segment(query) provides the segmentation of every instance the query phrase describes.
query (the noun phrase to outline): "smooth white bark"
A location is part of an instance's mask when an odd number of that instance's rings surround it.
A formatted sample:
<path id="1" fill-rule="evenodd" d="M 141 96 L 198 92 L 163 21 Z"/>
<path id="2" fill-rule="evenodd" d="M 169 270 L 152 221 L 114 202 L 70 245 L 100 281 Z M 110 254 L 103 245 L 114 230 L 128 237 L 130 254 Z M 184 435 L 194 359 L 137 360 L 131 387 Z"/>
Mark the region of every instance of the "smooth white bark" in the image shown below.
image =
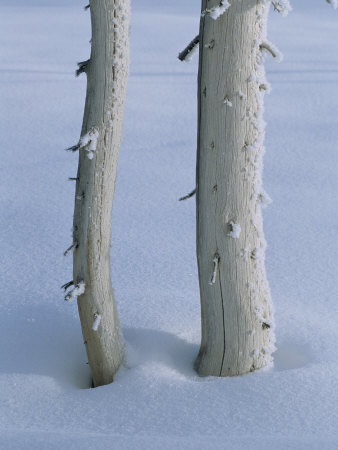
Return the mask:
<path id="1" fill-rule="evenodd" d="M 85 282 L 85 292 L 78 297 L 78 306 L 84 340 L 95 386 L 110 383 L 123 358 L 123 343 L 119 327 L 110 275 L 110 244 L 112 201 L 115 183 L 117 163 L 121 137 L 123 110 L 129 62 L 129 0 L 90 0 L 90 9 L 92 25 L 92 43 L 90 60 L 85 69 L 88 79 L 86 100 L 82 130 L 79 145 L 79 162 L 76 186 L 73 239 L 76 244 L 74 251 L 73 279 L 75 284 Z"/>
<path id="2" fill-rule="evenodd" d="M 264 132 L 263 111 L 263 98 L 266 85 L 261 45 L 266 36 L 266 19 L 268 4 L 265 0 L 232 0 L 229 8 L 215 20 L 207 14 L 202 14 L 200 28 L 199 99 L 198 124 L 197 191 L 197 248 L 202 314 L 202 339 L 200 351 L 196 363 L 196 368 L 201 375 L 230 376 L 242 374 L 261 368 L 270 362 L 274 345 L 273 324 L 271 315 L 270 294 L 265 272 L 264 261 L 265 242 L 263 234 L 261 209 L 264 193 L 261 180 Z M 218 0 L 202 0 L 202 12 L 220 4 Z"/>

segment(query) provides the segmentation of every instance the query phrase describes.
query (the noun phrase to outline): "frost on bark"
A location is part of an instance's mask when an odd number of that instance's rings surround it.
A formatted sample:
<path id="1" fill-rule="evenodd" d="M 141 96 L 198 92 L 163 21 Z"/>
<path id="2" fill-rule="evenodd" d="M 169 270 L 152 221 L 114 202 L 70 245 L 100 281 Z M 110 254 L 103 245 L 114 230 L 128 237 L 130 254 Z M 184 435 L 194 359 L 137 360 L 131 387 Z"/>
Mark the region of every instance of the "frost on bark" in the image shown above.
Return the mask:
<path id="1" fill-rule="evenodd" d="M 243 374 L 263 367 L 272 361 L 271 353 L 274 349 L 274 337 L 269 288 L 266 277 L 264 261 L 265 243 L 263 234 L 261 209 L 269 200 L 262 187 L 262 161 L 264 150 L 263 96 L 268 87 L 265 78 L 262 53 L 266 48 L 266 19 L 269 2 L 264 0 L 232 0 L 231 4 L 217 0 L 203 0 L 200 28 L 200 47 L 198 105 L 198 141 L 196 199 L 197 205 L 197 246 L 202 318 L 202 340 L 199 354 L 196 361 L 196 369 L 201 375 L 230 376 Z"/>
<path id="2" fill-rule="evenodd" d="M 123 110 L 129 62 L 129 0 L 90 0 L 90 9 L 92 28 L 91 56 L 89 60 L 79 64 L 78 73 L 85 72 L 87 76 L 87 93 L 80 141 L 71 150 L 79 150 L 79 161 L 77 177 L 73 229 L 73 277 L 84 340 L 95 387 L 113 382 L 113 377 L 121 363 L 123 356 L 123 343 L 119 327 L 110 275 L 110 240 L 112 204 L 121 134 Z"/>

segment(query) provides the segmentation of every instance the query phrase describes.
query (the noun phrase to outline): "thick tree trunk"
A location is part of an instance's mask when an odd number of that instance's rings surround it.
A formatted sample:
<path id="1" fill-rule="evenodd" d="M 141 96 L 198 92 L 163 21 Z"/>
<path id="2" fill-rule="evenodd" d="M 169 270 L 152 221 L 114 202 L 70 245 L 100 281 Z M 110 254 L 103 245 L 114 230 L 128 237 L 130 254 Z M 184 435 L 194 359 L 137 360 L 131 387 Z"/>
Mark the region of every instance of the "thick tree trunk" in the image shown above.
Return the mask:
<path id="1" fill-rule="evenodd" d="M 110 244 L 112 201 L 115 183 L 117 163 L 121 137 L 122 120 L 129 61 L 129 0 L 90 0 L 90 7 L 92 26 L 92 44 L 90 61 L 79 68 L 87 73 L 88 84 L 81 138 L 78 145 L 79 151 L 79 162 L 76 186 L 73 239 L 75 244 L 74 253 L 73 278 L 75 286 L 75 296 L 79 294 L 78 304 L 83 336 L 95 387 L 110 383 L 123 358 L 123 343 L 119 328 L 110 275 Z"/>
<path id="2" fill-rule="evenodd" d="M 198 260 L 202 316 L 202 339 L 200 351 L 196 363 L 196 368 L 201 375 L 230 376 L 242 374 L 261 368 L 271 361 L 274 339 L 272 324 L 269 289 L 265 274 L 264 259 L 265 244 L 262 227 L 261 206 L 267 199 L 261 183 L 264 129 L 262 104 L 266 86 L 261 44 L 265 38 L 265 27 L 268 4 L 265 0 L 232 0 L 229 8 L 217 18 L 213 8 L 221 4 L 218 0 L 203 0 L 200 33 L 200 54 L 198 99 L 199 105 L 198 128 L 197 185 L 197 256 Z"/>

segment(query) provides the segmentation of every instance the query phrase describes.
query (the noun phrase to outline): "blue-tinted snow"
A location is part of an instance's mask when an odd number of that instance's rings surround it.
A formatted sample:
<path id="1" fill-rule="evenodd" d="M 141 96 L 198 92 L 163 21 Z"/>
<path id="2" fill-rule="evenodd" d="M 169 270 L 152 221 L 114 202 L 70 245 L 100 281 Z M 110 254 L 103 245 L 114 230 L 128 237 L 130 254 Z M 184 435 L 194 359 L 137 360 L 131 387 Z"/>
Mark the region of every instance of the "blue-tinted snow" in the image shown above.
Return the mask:
<path id="1" fill-rule="evenodd" d="M 112 275 L 120 318 L 128 348 L 127 368 L 121 369 L 112 385 L 88 390 L 89 374 L 75 303 L 65 303 L 59 286 L 71 279 L 71 258 L 62 257 L 71 240 L 74 185 L 66 179 L 76 175 L 77 156 L 62 151 L 79 141 L 85 90 L 85 78 L 75 79 L 76 62 L 89 58 L 89 17 L 80 1 L 2 0 L 0 7 L 1 24 L 0 31 L 0 133 L 1 139 L 0 192 L 1 299 L 0 314 L 0 446 L 5 448 L 158 449 L 336 449 L 338 445 L 337 264 L 338 118 L 338 14 L 322 0 L 294 0 L 294 10 L 284 21 L 276 14 L 271 14 L 269 38 L 285 55 L 283 64 L 267 63 L 268 77 L 273 89 L 265 104 L 267 127 L 264 186 L 275 202 L 264 211 L 268 248 L 266 262 L 276 313 L 278 351 L 274 370 L 231 379 L 198 378 L 192 368 L 200 340 L 199 295 L 195 257 L 194 200 L 176 201 L 194 188 L 196 133 L 196 57 L 191 64 L 182 64 L 175 57 L 198 32 L 199 2 L 183 1 L 134 0 L 131 34 L 132 58 L 122 146 L 113 214 Z"/>

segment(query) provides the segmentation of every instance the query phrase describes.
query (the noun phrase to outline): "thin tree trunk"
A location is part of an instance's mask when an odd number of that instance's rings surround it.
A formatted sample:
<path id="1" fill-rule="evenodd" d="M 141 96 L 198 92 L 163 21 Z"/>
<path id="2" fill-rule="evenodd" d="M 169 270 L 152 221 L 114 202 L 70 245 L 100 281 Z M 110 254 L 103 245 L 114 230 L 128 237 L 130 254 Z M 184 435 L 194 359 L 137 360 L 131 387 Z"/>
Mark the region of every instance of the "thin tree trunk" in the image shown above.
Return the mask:
<path id="1" fill-rule="evenodd" d="M 82 67 L 88 76 L 87 93 L 81 137 L 78 145 L 79 151 L 79 162 L 77 178 L 73 231 L 74 251 L 73 280 L 78 294 L 78 306 L 84 340 L 95 387 L 113 382 L 113 377 L 121 363 L 123 356 L 123 343 L 119 328 L 110 275 L 110 242 L 112 205 L 121 135 L 123 110 L 129 62 L 129 0 L 90 0 L 90 8 L 92 27 L 92 43 L 90 60 Z"/>
<path id="2" fill-rule="evenodd" d="M 269 287 L 266 278 L 264 263 L 265 244 L 262 227 L 261 207 L 268 199 L 262 188 L 262 165 L 264 132 L 263 111 L 263 99 L 266 86 L 261 44 L 265 37 L 268 2 L 264 0 L 233 0 L 227 10 L 218 17 L 211 12 L 221 3 L 216 0 L 203 0 L 200 30 L 200 51 L 198 101 L 199 105 L 198 120 L 197 193 L 197 247 L 202 317 L 202 339 L 200 351 L 196 363 L 196 369 L 202 375 L 227 376 L 239 375 L 261 368 L 271 361 L 274 339 L 272 324 Z"/>

